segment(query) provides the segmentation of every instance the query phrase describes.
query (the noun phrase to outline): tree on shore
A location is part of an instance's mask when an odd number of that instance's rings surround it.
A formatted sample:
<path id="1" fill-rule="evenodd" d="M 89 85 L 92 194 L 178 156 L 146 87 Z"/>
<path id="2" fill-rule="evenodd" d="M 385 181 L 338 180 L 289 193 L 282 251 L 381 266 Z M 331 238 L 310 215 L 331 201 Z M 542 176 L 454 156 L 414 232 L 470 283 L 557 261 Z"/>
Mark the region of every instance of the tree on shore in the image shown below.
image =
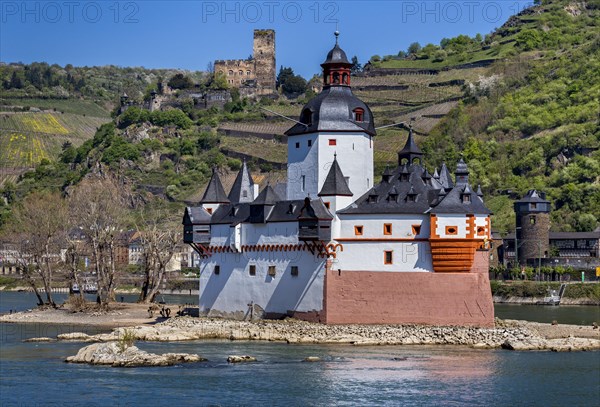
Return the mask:
<path id="1" fill-rule="evenodd" d="M 71 212 L 75 222 L 86 236 L 91 254 L 93 271 L 96 275 L 98 290 L 97 302 L 103 306 L 107 306 L 109 302 L 114 301 L 117 272 L 117 239 L 120 232 L 125 228 L 127 216 L 126 207 L 126 196 L 124 187 L 112 178 L 95 177 L 87 179 L 81 182 L 72 195 L 70 203 Z"/>
<path id="2" fill-rule="evenodd" d="M 170 212 L 165 208 L 160 208 L 145 209 L 142 213 L 137 228 L 142 249 L 142 267 L 144 275 L 144 280 L 138 302 L 149 303 L 153 302 L 165 277 L 168 265 L 172 260 L 178 245 L 182 239 L 180 232 L 180 219 L 178 215 Z"/>
<path id="3" fill-rule="evenodd" d="M 53 277 L 61 262 L 61 247 L 67 232 L 68 211 L 66 203 L 59 193 L 43 192 L 34 192 L 25 198 L 22 204 L 18 207 L 12 220 L 11 231 L 11 239 L 18 248 L 19 256 L 18 262 L 28 282 L 37 296 L 39 305 L 47 304 L 56 307 L 51 291 Z M 38 278 L 41 282 L 45 293 L 46 300 L 44 301 L 37 285 Z"/>

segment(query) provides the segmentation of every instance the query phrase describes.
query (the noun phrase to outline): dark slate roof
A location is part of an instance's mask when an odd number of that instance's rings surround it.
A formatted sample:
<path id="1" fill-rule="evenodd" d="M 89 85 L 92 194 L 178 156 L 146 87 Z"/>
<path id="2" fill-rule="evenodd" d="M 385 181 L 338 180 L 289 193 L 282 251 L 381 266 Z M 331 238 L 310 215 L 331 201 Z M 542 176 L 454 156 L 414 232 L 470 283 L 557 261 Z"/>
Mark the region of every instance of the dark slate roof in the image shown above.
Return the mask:
<path id="1" fill-rule="evenodd" d="M 467 174 L 469 173 L 467 165 L 464 161 L 463 158 L 460 158 L 459 162 L 457 163 L 457 167 L 455 172 L 455 176 L 457 174 Z"/>
<path id="2" fill-rule="evenodd" d="M 345 52 L 340 48 L 336 37 L 336 42 L 335 46 L 331 49 L 327 55 L 326 60 L 320 65 L 323 66 L 329 64 L 334 64 L 338 65 L 343 64 L 352 65 L 348 60 Z"/>
<path id="3" fill-rule="evenodd" d="M 270 185 L 267 185 L 254 201 L 253 200 L 252 205 L 274 205 L 282 199 L 278 196 Z"/>
<path id="4" fill-rule="evenodd" d="M 476 194 L 468 184 L 456 186 L 451 190 L 442 198 L 440 202 L 431 209 L 429 213 L 438 214 L 490 214 L 491 212 L 484 204 L 482 199 Z M 470 198 L 469 202 L 463 202 L 463 196 L 468 194 Z"/>
<path id="5" fill-rule="evenodd" d="M 211 215 L 202 207 L 186 207 L 184 213 L 183 224 L 206 224 L 210 223 L 211 219 Z"/>
<path id="6" fill-rule="evenodd" d="M 543 194 L 544 193 L 539 193 L 534 189 L 528 191 L 526 195 L 521 199 L 515 202 L 518 203 L 549 203 L 549 201 L 544 198 L 542 198 Z"/>
<path id="7" fill-rule="evenodd" d="M 318 196 L 352 196 L 353 194 L 350 189 L 338 163 L 336 158 L 334 155 L 334 160 L 328 173 L 325 180 L 320 192 L 319 191 Z"/>
<path id="8" fill-rule="evenodd" d="M 480 185 L 479 184 L 476 192 L 476 193 L 478 196 L 482 198 L 483 197 L 483 193 Z"/>
<path id="9" fill-rule="evenodd" d="M 243 199 L 242 196 L 242 187 L 244 183 L 246 183 L 251 186 L 255 183 L 254 182 L 246 164 L 246 162 L 244 159 L 242 167 L 239 172 L 229 193 L 228 197 L 231 202 L 239 202 Z"/>
<path id="10" fill-rule="evenodd" d="M 413 131 L 412 126 L 409 130 L 409 132 L 407 140 L 402 150 L 398 153 L 399 157 L 407 157 L 411 155 L 423 155 L 422 151 L 421 150 L 416 144 L 413 137 Z"/>
<path id="11" fill-rule="evenodd" d="M 212 214 L 211 224 L 225 224 L 236 225 L 240 223 L 249 222 L 250 214 L 250 204 L 246 203 L 239 203 L 235 204 L 228 204 L 222 205 Z M 304 200 L 286 200 L 275 203 L 269 213 L 266 222 L 288 222 L 297 221 L 299 217 L 306 218 L 306 213 L 303 209 L 305 204 Z M 324 205 L 321 199 L 310 200 L 310 204 L 316 218 L 323 220 L 331 220 L 332 216 Z"/>
<path id="12" fill-rule="evenodd" d="M 445 189 L 449 189 L 454 187 L 454 183 L 451 176 L 450 172 L 447 167 L 445 163 L 443 163 L 440 170 L 439 177 L 439 181 Z"/>
<path id="13" fill-rule="evenodd" d="M 341 214 L 421 214 L 432 213 L 441 214 L 445 213 L 452 214 L 489 214 L 490 210 L 486 208 L 481 198 L 475 193 L 469 185 L 454 186 L 446 192 L 439 182 L 433 178 L 429 177 L 424 167 L 419 164 L 397 166 L 388 182 L 383 181 L 369 190 L 348 207 L 337 212 Z M 462 196 L 467 193 L 470 197 L 470 202 L 463 203 Z"/>
<path id="14" fill-rule="evenodd" d="M 436 190 L 426 184 L 422 177 L 424 169 L 419 165 L 412 165 L 410 166 L 400 166 L 396 168 L 389 182 L 382 182 L 372 188 L 359 198 L 352 204 L 337 213 L 344 214 L 366 214 L 399 213 L 421 214 L 425 213 L 430 209 L 430 205 L 436 201 L 438 195 Z M 408 173 L 408 181 L 401 181 L 399 176 L 403 173 Z M 413 203 L 409 198 L 409 194 L 417 194 Z"/>
<path id="15" fill-rule="evenodd" d="M 303 108 L 303 113 L 307 108 L 311 113 L 311 121 L 305 125 L 298 123 L 284 133 L 289 136 L 318 132 L 319 131 L 334 131 L 365 132 L 372 136 L 376 135 L 373 115 L 369 107 L 363 102 L 355 96 L 349 86 L 332 86 L 325 87 L 321 93 L 309 101 Z M 353 110 L 357 108 L 363 109 L 363 121 L 358 122 L 353 119 Z"/>
<path id="16" fill-rule="evenodd" d="M 206 190 L 200 202 L 201 203 L 229 203 L 230 201 L 227 196 L 224 190 L 216 169 L 213 169 L 213 173 Z"/>

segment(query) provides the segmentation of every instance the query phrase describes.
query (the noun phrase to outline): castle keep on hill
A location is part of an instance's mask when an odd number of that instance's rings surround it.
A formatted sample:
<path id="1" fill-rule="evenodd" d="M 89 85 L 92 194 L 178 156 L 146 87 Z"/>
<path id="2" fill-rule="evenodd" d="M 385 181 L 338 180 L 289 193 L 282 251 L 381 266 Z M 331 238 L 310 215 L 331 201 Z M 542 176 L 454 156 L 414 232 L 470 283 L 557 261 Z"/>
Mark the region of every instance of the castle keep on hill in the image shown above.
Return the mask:
<path id="1" fill-rule="evenodd" d="M 229 60 L 216 60 L 214 64 L 215 73 L 219 73 L 224 75 L 229 85 L 240 89 L 244 95 L 271 95 L 276 93 L 276 73 L 275 50 L 275 31 L 271 29 L 264 30 L 254 30 L 253 55 L 251 59 Z"/>
<path id="2" fill-rule="evenodd" d="M 215 171 L 199 206 L 186 208 L 184 216 L 184 239 L 201 255 L 199 304 L 201 314 L 239 318 L 291 316 L 326 323 L 403 323 L 492 326 L 494 315 L 488 276 L 489 255 L 487 246 L 491 231 L 490 212 L 484 205 L 480 190 L 475 191 L 469 183 L 469 169 L 461 159 L 452 178 L 446 165 L 432 175 L 423 167 L 423 154 L 414 141 L 411 129 L 405 146 L 399 153 L 396 169 L 386 169 L 379 184 L 373 185 L 373 139 L 377 135 L 369 106 L 353 95 L 351 88 L 350 63 L 337 42 L 323 63 L 323 91 L 304 106 L 298 123 L 288 130 L 288 175 L 286 196 L 279 196 L 269 184 L 259 194 L 245 163 L 227 196 Z"/>

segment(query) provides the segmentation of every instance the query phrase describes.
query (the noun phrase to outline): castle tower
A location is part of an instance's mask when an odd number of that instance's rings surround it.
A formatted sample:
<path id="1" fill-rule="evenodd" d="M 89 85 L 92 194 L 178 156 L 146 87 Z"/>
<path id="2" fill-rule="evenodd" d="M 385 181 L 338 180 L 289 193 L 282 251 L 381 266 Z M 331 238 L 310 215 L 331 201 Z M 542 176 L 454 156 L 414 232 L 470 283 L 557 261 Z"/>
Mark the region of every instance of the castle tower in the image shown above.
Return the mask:
<path id="1" fill-rule="evenodd" d="M 350 64 L 345 53 L 340 47 L 337 40 L 339 33 L 336 31 L 336 42 L 321 65 L 323 69 L 324 83 L 322 92 L 307 103 L 302 110 L 299 122 L 285 133 L 288 137 L 288 182 L 287 195 L 288 199 L 303 199 L 308 196 L 315 197 L 321 191 L 333 161 L 333 156 L 337 153 L 337 164 L 344 176 L 347 184 L 355 199 L 367 192 L 373 185 L 373 138 L 376 134 L 372 113 L 368 106 L 354 95 L 350 87 Z"/>
<path id="2" fill-rule="evenodd" d="M 548 257 L 549 247 L 549 237 L 550 219 L 549 214 L 551 209 L 550 202 L 545 199 L 545 193 L 534 190 L 529 190 L 524 198 L 514 203 L 514 208 L 516 216 L 516 241 L 518 256 L 518 262 L 521 264 L 526 264 L 528 259 L 536 259 Z"/>
<path id="3" fill-rule="evenodd" d="M 249 171 L 245 160 L 244 159 L 242 167 L 239 172 L 229 193 L 228 198 L 232 203 L 237 203 L 252 202 L 258 195 L 258 184 L 255 184 Z"/>
<path id="4" fill-rule="evenodd" d="M 259 95 L 269 95 L 276 93 L 276 71 L 275 48 L 275 31 L 271 29 L 262 30 L 257 28 L 254 32 L 253 54 L 255 65 L 255 76 Z"/>
<path id="5" fill-rule="evenodd" d="M 410 127 L 408 137 L 405 145 L 402 150 L 398 154 L 398 165 L 402 165 L 408 162 L 408 165 L 417 164 L 423 164 L 422 161 L 423 154 L 419 147 L 416 144 L 414 140 L 412 127 Z"/>
<path id="6" fill-rule="evenodd" d="M 229 204 L 230 202 L 225 192 L 217 172 L 214 167 L 211 178 L 203 196 L 200 202 L 201 206 L 210 214 L 212 214 L 217 210 L 221 204 Z"/>

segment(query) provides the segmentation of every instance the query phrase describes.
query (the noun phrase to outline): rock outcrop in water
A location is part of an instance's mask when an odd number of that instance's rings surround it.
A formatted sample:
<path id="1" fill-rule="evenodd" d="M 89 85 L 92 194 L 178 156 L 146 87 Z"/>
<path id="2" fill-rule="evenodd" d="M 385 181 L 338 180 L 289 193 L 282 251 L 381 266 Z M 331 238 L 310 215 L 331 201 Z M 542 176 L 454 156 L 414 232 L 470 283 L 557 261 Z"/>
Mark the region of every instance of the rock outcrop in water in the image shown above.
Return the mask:
<path id="1" fill-rule="evenodd" d="M 80 349 L 76 355 L 67 358 L 65 362 L 74 363 L 85 363 L 95 365 L 109 365 L 115 367 L 167 366 L 171 366 L 177 364 L 189 362 L 198 362 L 207 360 L 195 354 L 175 353 L 169 353 L 158 355 L 141 350 L 134 346 L 125 347 L 125 349 L 121 348 L 117 342 L 108 342 L 106 343 L 96 343 Z"/>

